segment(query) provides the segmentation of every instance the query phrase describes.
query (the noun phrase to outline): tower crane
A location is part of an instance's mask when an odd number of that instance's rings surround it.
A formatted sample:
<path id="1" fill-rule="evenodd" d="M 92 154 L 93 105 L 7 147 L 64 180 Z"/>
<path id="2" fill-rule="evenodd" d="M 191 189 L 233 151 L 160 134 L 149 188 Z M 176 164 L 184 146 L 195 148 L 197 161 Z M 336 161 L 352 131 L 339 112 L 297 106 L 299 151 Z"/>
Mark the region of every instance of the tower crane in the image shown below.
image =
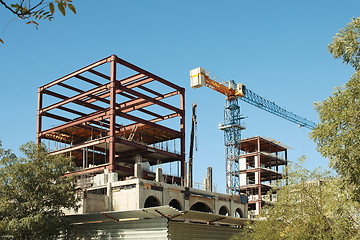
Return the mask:
<path id="1" fill-rule="evenodd" d="M 240 112 L 240 108 L 238 103 L 238 99 L 251 104 L 257 107 L 297 124 L 301 127 L 305 127 L 312 130 L 316 125 L 315 123 L 299 116 L 285 109 L 247 89 L 245 85 L 241 83 L 237 84 L 232 80 L 224 82 L 225 81 L 217 81 L 216 77 L 212 77 L 205 69 L 199 67 L 190 71 L 191 87 L 196 88 L 206 86 L 226 96 L 226 99 L 224 111 L 224 123 L 219 125 L 219 129 L 224 131 L 224 140 L 226 151 L 226 194 L 240 194 L 240 175 L 238 174 L 239 168 L 239 162 L 241 139 L 241 131 L 245 129 L 241 122 L 244 118 Z"/>

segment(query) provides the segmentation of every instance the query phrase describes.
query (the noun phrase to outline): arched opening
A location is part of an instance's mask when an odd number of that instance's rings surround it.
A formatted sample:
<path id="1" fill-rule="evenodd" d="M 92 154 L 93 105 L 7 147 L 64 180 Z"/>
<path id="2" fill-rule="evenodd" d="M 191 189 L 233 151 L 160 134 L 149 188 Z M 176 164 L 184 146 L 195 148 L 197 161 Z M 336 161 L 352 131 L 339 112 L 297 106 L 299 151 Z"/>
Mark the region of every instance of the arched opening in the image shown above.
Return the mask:
<path id="1" fill-rule="evenodd" d="M 152 196 L 149 196 L 146 200 L 144 206 L 144 208 L 153 207 L 160 206 L 160 202 L 159 201 L 156 197 Z"/>
<path id="2" fill-rule="evenodd" d="M 227 208 L 224 206 L 222 206 L 219 210 L 219 215 L 229 216 L 229 212 Z"/>
<path id="3" fill-rule="evenodd" d="M 174 199 L 170 201 L 169 206 L 170 206 L 180 211 L 182 210 L 181 207 L 181 206 L 178 200 Z"/>
<path id="4" fill-rule="evenodd" d="M 235 211 L 235 217 L 240 218 L 244 218 L 244 217 L 243 213 L 241 209 L 237 208 Z"/>
<path id="5" fill-rule="evenodd" d="M 190 209 L 191 210 L 203 212 L 207 212 L 212 213 L 212 211 L 210 207 L 204 203 L 200 202 L 196 202 L 198 203 L 193 204 Z"/>

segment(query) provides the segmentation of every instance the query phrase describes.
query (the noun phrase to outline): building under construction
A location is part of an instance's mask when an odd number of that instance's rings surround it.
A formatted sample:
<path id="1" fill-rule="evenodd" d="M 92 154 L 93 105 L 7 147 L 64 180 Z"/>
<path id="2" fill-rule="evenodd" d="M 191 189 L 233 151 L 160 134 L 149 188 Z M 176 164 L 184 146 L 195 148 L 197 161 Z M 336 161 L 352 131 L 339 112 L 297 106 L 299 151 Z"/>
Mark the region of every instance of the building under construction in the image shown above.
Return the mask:
<path id="1" fill-rule="evenodd" d="M 249 216 L 255 216 L 259 215 L 262 205 L 267 203 L 267 202 L 276 200 L 275 191 L 271 197 L 268 197 L 267 193 L 275 187 L 282 186 L 286 180 L 285 167 L 288 163 L 287 158 L 287 147 L 280 143 L 274 140 L 258 136 L 253 138 L 242 139 L 240 149 L 241 147 L 241 153 L 239 161 L 240 183 L 240 191 L 249 197 Z"/>
<path id="2" fill-rule="evenodd" d="M 185 222 L 205 222 L 209 224 L 219 223 L 238 226 L 244 223 L 238 219 L 247 217 L 247 198 L 245 194 L 229 195 L 212 192 L 212 187 L 208 185 L 207 190 L 194 189 L 186 184 L 185 143 L 185 89 L 117 57 L 112 55 L 38 88 L 37 133 L 37 143 L 45 144 L 52 155 L 63 154 L 71 157 L 76 167 L 77 171 L 69 174 L 77 174 L 77 182 L 80 187 L 81 206 L 80 213 L 85 214 L 115 211 L 129 211 L 146 208 L 169 205 L 179 211 L 197 211 L 211 213 L 213 217 L 208 217 L 191 215 Z M 162 169 L 165 165 L 170 169 L 169 173 L 163 174 Z"/>

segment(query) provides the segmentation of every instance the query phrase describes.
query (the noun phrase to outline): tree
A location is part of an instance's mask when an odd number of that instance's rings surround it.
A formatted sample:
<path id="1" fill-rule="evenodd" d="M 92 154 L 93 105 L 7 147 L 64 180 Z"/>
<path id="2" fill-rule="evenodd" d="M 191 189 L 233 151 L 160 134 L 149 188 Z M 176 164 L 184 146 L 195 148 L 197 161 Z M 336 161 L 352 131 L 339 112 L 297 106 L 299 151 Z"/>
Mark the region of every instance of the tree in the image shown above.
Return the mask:
<path id="1" fill-rule="evenodd" d="M 355 71 L 350 80 L 343 86 L 336 88 L 332 95 L 323 101 L 315 104 L 315 108 L 319 115 L 319 122 L 316 128 L 311 132 L 310 137 L 316 142 L 318 151 L 325 157 L 330 159 L 330 167 L 333 167 L 342 178 L 345 184 L 354 184 L 353 196 L 360 202 L 360 99 L 360 25 L 360 18 L 353 18 L 351 22 L 343 29 L 339 31 L 328 46 L 329 52 L 336 58 L 341 58 L 345 64 L 349 64 L 354 67 Z"/>
<path id="2" fill-rule="evenodd" d="M 76 187 L 73 183 L 73 179 L 63 176 L 68 171 L 72 171 L 73 167 L 70 159 L 60 155 L 52 156 L 48 154 L 45 146 L 38 146 L 31 142 L 24 145 L 20 148 L 25 157 L 18 157 L 9 150 L 4 150 L 0 143 L 0 164 L 3 166 L 0 169 L 0 239 L 53 239 L 66 224 L 61 218 L 63 214 L 62 209 L 67 208 L 77 208 Z"/>
<path id="3" fill-rule="evenodd" d="M 71 10 L 76 15 L 76 10 L 73 4 L 72 5 L 72 0 L 61 0 L 49 1 L 45 2 L 44 0 L 20 0 L 14 1 L 10 4 L 3 0 L 0 0 L 0 4 L 2 5 L 17 17 L 17 19 L 26 20 L 26 24 L 32 24 L 38 27 L 38 20 L 47 20 L 51 21 L 55 12 L 55 6 L 57 6 L 58 10 L 65 16 L 67 8 Z M 0 37 L 0 42 L 4 44 L 4 42 Z"/>
<path id="4" fill-rule="evenodd" d="M 304 169 L 302 165 L 290 164 L 289 169 L 289 185 L 285 186 L 278 190 L 276 199 L 278 200 L 263 208 L 259 218 L 252 225 L 246 226 L 244 230 L 237 236 L 233 236 L 232 240 L 243 239 L 347 239 L 358 239 L 360 236 L 357 230 L 359 226 L 359 218 L 357 210 L 359 206 L 357 202 L 352 201 L 350 194 L 351 189 L 347 189 L 341 190 L 342 185 L 340 181 L 332 176 L 329 172 L 318 169 L 311 171 Z"/>

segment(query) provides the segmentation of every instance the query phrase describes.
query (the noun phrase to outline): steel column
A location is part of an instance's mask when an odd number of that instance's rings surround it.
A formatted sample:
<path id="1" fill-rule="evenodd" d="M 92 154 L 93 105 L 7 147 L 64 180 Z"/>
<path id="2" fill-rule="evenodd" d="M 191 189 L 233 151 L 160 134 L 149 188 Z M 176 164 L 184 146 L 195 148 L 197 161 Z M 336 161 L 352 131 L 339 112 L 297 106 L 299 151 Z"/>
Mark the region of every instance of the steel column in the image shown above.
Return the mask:
<path id="1" fill-rule="evenodd" d="M 182 89 L 180 92 L 180 123 L 181 141 L 181 174 L 182 184 L 185 184 L 186 174 L 185 152 L 185 89 Z"/>
<path id="2" fill-rule="evenodd" d="M 37 115 L 37 125 L 36 140 L 36 144 L 40 144 L 41 143 L 41 139 L 40 135 L 42 128 L 42 118 L 41 113 L 40 113 L 42 108 L 43 96 L 42 92 L 40 88 L 38 88 L 38 98 Z"/>
<path id="3" fill-rule="evenodd" d="M 115 55 L 110 56 L 111 63 L 111 67 L 110 86 L 110 102 L 109 119 L 110 123 L 109 136 L 109 161 L 110 167 L 109 171 L 114 173 L 115 169 L 115 134 L 116 128 L 115 130 L 116 116 L 116 68 Z"/>

